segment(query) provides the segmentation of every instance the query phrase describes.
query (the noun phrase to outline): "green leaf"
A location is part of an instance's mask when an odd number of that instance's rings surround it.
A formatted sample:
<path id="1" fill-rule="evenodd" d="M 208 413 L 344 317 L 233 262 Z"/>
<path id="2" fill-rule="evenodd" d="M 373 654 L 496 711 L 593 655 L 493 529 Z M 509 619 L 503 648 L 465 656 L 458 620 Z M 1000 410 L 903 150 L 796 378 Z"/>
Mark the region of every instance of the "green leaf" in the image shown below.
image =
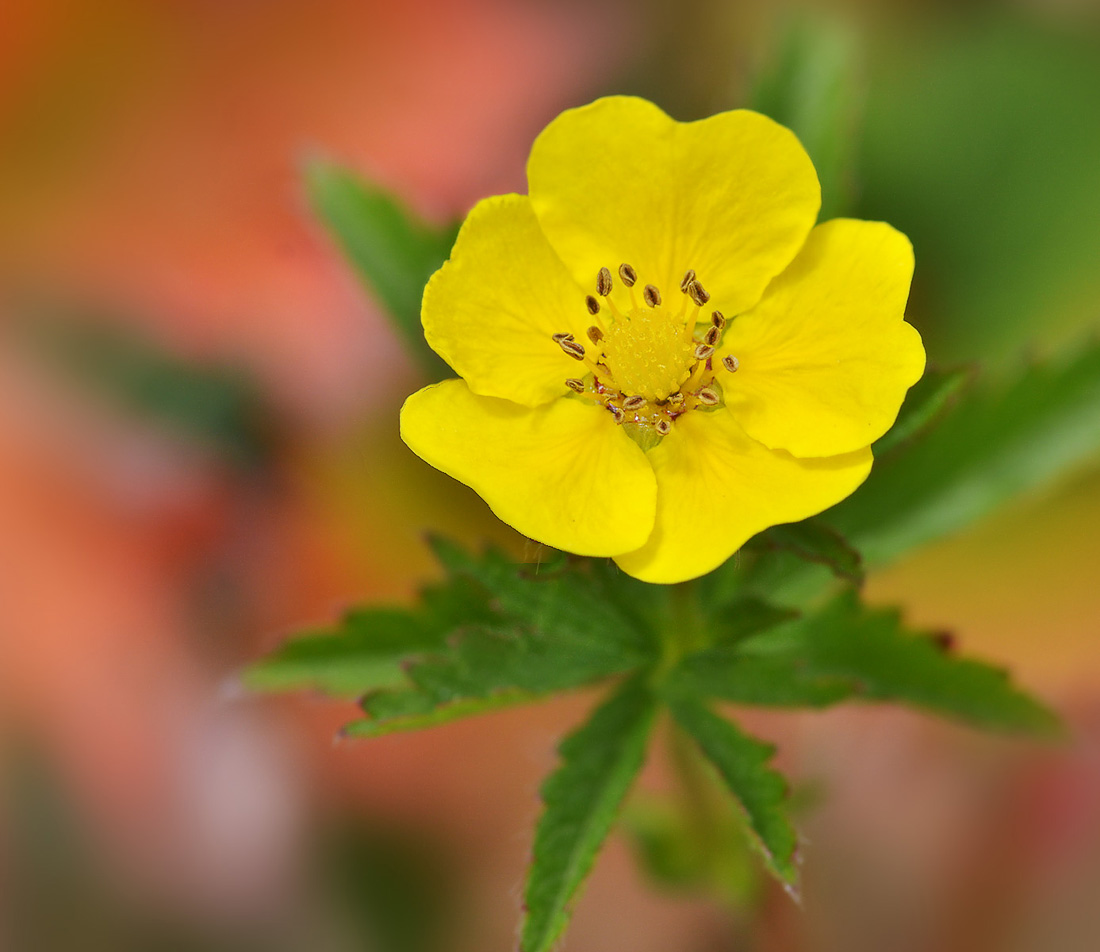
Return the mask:
<path id="1" fill-rule="evenodd" d="M 472 628 L 458 635 L 451 644 L 435 653 L 421 657 L 406 665 L 406 675 L 412 686 L 368 694 L 362 704 L 370 720 L 350 725 L 347 732 L 359 736 L 371 736 L 399 729 L 417 729 L 584 685 L 638 668 L 647 659 L 636 654 L 625 654 L 614 645 L 601 643 L 597 631 L 585 639 L 576 639 L 537 629 Z"/>
<path id="2" fill-rule="evenodd" d="M 518 565 L 495 549 L 476 556 L 438 538 L 432 544 L 448 575 L 443 582 L 423 589 L 415 607 L 373 607 L 349 612 L 337 627 L 294 637 L 270 656 L 252 665 L 242 676 L 247 687 L 264 690 L 311 688 L 338 695 L 367 695 L 362 703 L 371 719 L 351 725 L 346 732 L 359 736 L 423 727 L 630 671 L 655 661 L 659 652 L 654 623 L 666 594 L 662 588 L 637 582 L 612 566 L 555 555 L 547 565 Z"/>
<path id="3" fill-rule="evenodd" d="M 855 692 L 851 682 L 845 679 L 822 674 L 812 669 L 793 651 L 776 656 L 747 653 L 739 647 L 722 646 L 702 651 L 685 659 L 667 678 L 667 689 L 674 693 L 719 699 L 749 705 L 777 707 L 825 707 L 851 698 Z"/>
<path id="4" fill-rule="evenodd" d="M 788 787 L 784 776 L 767 766 L 774 753 L 774 747 L 745 735 L 731 723 L 713 712 L 697 698 L 674 692 L 667 695 L 669 707 L 677 723 L 692 737 L 716 768 L 733 794 L 744 808 L 770 870 L 797 896 L 798 870 L 796 863 L 797 836 L 786 814 Z"/>
<path id="5" fill-rule="evenodd" d="M 541 793 L 545 808 L 537 827 L 525 895 L 526 912 L 521 941 L 522 952 L 546 952 L 553 947 L 568 921 L 568 907 L 589 870 L 625 796 L 640 769 L 657 707 L 654 697 L 640 680 L 631 680 L 596 711 L 590 720 L 566 739 L 559 748 L 562 764 L 544 783 Z"/>
<path id="6" fill-rule="evenodd" d="M 434 380 L 453 375 L 442 360 L 426 345 L 420 322 L 420 305 L 425 283 L 448 257 L 457 232 L 457 226 L 434 228 L 416 217 L 389 193 L 366 182 L 357 175 L 330 162 L 315 160 L 306 168 L 306 184 L 310 201 L 315 213 L 325 224 L 360 277 L 386 310 L 414 356 Z"/>
<path id="7" fill-rule="evenodd" d="M 896 610 L 871 609 L 861 604 L 855 592 L 845 592 L 818 613 L 780 626 L 730 647 L 708 649 L 684 660 L 669 677 L 668 689 L 676 694 L 709 696 L 742 703 L 783 706 L 821 706 L 848 699 L 901 702 L 986 729 L 1053 734 L 1059 730 L 1058 720 L 1050 711 L 1011 684 L 1005 672 L 974 660 L 957 658 L 932 634 L 911 632 L 904 627 Z"/>
<path id="8" fill-rule="evenodd" d="M 514 689 L 500 689 L 491 694 L 456 699 L 442 706 L 433 708 L 431 698 L 415 691 L 380 691 L 364 699 L 363 704 L 371 717 L 350 722 L 341 729 L 341 736 L 352 738 L 372 738 L 400 732 L 418 731 L 515 705 L 536 702 L 541 695 Z"/>
<path id="9" fill-rule="evenodd" d="M 546 565 L 517 564 L 495 549 L 476 556 L 445 540 L 435 539 L 432 546 L 453 581 L 462 579 L 477 587 L 490 611 L 489 619 L 452 627 L 452 635 L 403 663 L 404 683 L 368 694 L 362 702 L 369 719 L 349 725 L 347 732 L 356 736 L 372 736 L 397 730 L 417 729 L 584 685 L 655 663 L 659 650 L 652 618 L 639 610 L 666 596 L 657 586 L 645 586 L 602 564 L 556 556 Z"/>
<path id="10" fill-rule="evenodd" d="M 776 549 L 793 553 L 802 560 L 819 563 L 830 569 L 838 577 L 855 582 L 861 581 L 863 573 L 860 554 L 834 529 L 815 519 L 808 519 L 801 522 L 774 526 L 757 535 L 749 544 L 754 549 Z"/>
<path id="11" fill-rule="evenodd" d="M 810 558 L 809 537 L 813 530 L 805 534 L 801 550 L 794 545 L 800 533 L 794 523 L 794 531 L 784 540 L 782 534 L 767 530 L 752 539 L 728 561 L 700 581 L 702 600 L 708 614 L 717 619 L 736 611 L 741 603 L 754 600 L 769 604 L 774 611 L 799 612 L 820 599 L 823 594 L 835 590 L 844 577 L 844 571 L 859 567 L 862 561 L 856 552 L 839 534 L 833 533 L 831 538 L 839 540 L 835 558 L 831 563 L 823 551 L 816 553 L 818 558 Z M 722 621 L 713 622 L 717 639 L 721 639 Z M 820 520 L 814 520 L 818 527 L 826 525 Z"/>
<path id="12" fill-rule="evenodd" d="M 901 447 L 875 467 L 863 487 L 823 517 L 861 551 L 868 565 L 880 565 L 915 547 L 958 530 L 984 516 L 1010 498 L 1040 486 L 1066 470 L 1100 455 L 1100 345 L 1093 343 L 1067 358 L 1029 367 L 1007 384 L 983 386 L 964 400 L 923 438 Z"/>
<path id="13" fill-rule="evenodd" d="M 863 84 L 860 77 L 862 44 L 858 35 L 849 24 L 837 18 L 802 11 L 788 14 L 777 49 L 768 60 L 768 67 L 757 78 L 749 98 L 751 107 L 770 116 L 794 131 L 813 160 L 822 188 L 822 220 L 843 214 L 852 198 L 854 157 L 860 119 Z"/>
<path id="14" fill-rule="evenodd" d="M 747 597 L 735 601 L 718 609 L 708 619 L 707 625 L 712 643 L 716 645 L 734 645 L 743 640 L 798 616 L 798 612 L 788 608 L 779 607 L 755 597 Z"/>
<path id="15" fill-rule="evenodd" d="M 613 650 L 638 659 L 657 656 L 660 647 L 656 627 L 666 610 L 668 587 L 648 585 L 631 578 L 613 565 L 590 560 L 575 560 L 556 553 L 550 563 L 541 565 L 517 564 L 500 552 L 491 549 L 475 557 L 446 539 L 434 538 L 430 541 L 438 559 L 452 575 L 466 576 L 483 586 L 502 616 L 564 642 L 573 642 L 581 650 Z"/>
<path id="16" fill-rule="evenodd" d="M 339 696 L 355 696 L 370 688 L 402 684 L 404 679 L 401 663 L 403 658 L 427 646 L 424 630 L 412 612 L 383 608 L 359 611 L 348 615 L 337 628 L 302 634 L 286 642 L 269 656 L 250 665 L 241 676 L 243 684 L 251 690 L 282 691 L 297 689 L 312 689 Z"/>
<path id="17" fill-rule="evenodd" d="M 370 607 L 351 610 L 336 627 L 305 633 L 287 641 L 271 655 L 249 666 L 241 677 L 246 687 L 257 690 L 280 691 L 295 689 L 312 689 L 339 696 L 356 696 L 370 690 L 407 683 L 403 666 L 412 656 L 441 647 L 451 634 L 465 626 L 492 622 L 495 618 L 484 592 L 462 577 L 422 589 L 417 607 Z"/>
<path id="18" fill-rule="evenodd" d="M 910 389 L 892 428 L 872 446 L 877 460 L 928 429 L 945 411 L 972 377 L 973 373 L 962 368 L 948 371 L 927 370 L 921 380 Z"/>

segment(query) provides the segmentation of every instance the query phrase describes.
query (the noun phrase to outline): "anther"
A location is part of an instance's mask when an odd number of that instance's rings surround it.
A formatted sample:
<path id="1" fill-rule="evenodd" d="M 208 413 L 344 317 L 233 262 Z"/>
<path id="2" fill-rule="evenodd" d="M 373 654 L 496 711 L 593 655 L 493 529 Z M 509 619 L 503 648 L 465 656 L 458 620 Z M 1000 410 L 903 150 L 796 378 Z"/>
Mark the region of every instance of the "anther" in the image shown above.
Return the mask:
<path id="1" fill-rule="evenodd" d="M 691 285 L 694 281 L 696 276 L 694 269 L 689 269 L 685 274 L 680 285 L 680 290 L 684 293 L 688 293 Z"/>
<path id="2" fill-rule="evenodd" d="M 612 415 L 616 423 L 622 423 L 625 418 L 625 414 L 623 410 L 613 404 L 608 404 L 608 408 Z"/>
<path id="3" fill-rule="evenodd" d="M 609 295 L 612 289 L 612 277 L 608 267 L 602 267 L 599 272 L 597 278 L 597 291 L 601 296 L 605 296 Z"/>
<path id="4" fill-rule="evenodd" d="M 637 282 L 637 274 L 634 268 L 626 262 L 619 266 L 618 272 L 621 279 L 627 287 L 631 287 Z"/>
<path id="5" fill-rule="evenodd" d="M 694 356 L 696 360 L 702 361 L 707 359 L 713 355 L 715 348 L 708 344 L 698 344 L 694 351 Z"/>
<path id="6" fill-rule="evenodd" d="M 588 337 L 593 344 L 598 344 L 603 338 L 603 332 L 596 326 L 590 326 L 586 332 Z"/>
<path id="7" fill-rule="evenodd" d="M 562 350 L 570 356 L 578 360 L 582 360 L 585 355 L 585 350 L 582 345 L 573 340 L 562 340 L 558 342 Z"/>
<path id="8" fill-rule="evenodd" d="M 651 284 L 647 284 L 644 289 L 643 296 L 646 304 L 652 308 L 659 306 L 661 303 L 661 294 L 657 287 Z"/>
<path id="9" fill-rule="evenodd" d="M 724 367 L 730 372 L 736 372 L 739 367 L 739 360 L 733 355 L 727 355 L 722 361 Z"/>
<path id="10" fill-rule="evenodd" d="M 671 432 L 672 424 L 668 419 L 660 419 L 655 425 L 655 429 L 658 434 L 662 436 L 666 436 Z"/>
<path id="11" fill-rule="evenodd" d="M 718 405 L 720 398 L 717 392 L 709 388 L 702 388 L 696 395 L 699 401 L 706 406 L 712 407 Z"/>
<path id="12" fill-rule="evenodd" d="M 704 337 L 704 343 L 713 346 L 717 344 L 721 334 L 720 329 L 712 326 L 706 333 Z"/>
<path id="13" fill-rule="evenodd" d="M 699 306 L 705 305 L 710 299 L 709 293 L 693 278 L 688 286 L 687 291 L 694 303 Z"/>
<path id="14" fill-rule="evenodd" d="M 685 398 L 682 392 L 677 391 L 677 392 L 670 394 L 667 400 L 668 404 L 675 408 L 681 406 L 684 402 Z"/>
<path id="15" fill-rule="evenodd" d="M 726 319 L 720 311 L 716 310 L 711 314 L 711 321 L 714 327 L 718 328 L 719 330 L 723 329 L 726 323 Z"/>
<path id="16" fill-rule="evenodd" d="M 599 313 L 600 309 L 600 305 L 597 299 L 591 295 L 586 296 L 586 305 L 589 312 L 593 316 Z"/>
<path id="17" fill-rule="evenodd" d="M 564 382 L 568 388 L 578 393 L 583 393 L 586 389 L 584 381 L 576 378 L 569 378 Z"/>
<path id="18" fill-rule="evenodd" d="M 638 395 L 633 395 L 625 399 L 623 403 L 623 409 L 632 412 L 643 408 L 646 404 L 647 400 L 644 396 Z"/>
<path id="19" fill-rule="evenodd" d="M 571 333 L 556 333 L 551 336 L 553 341 L 560 344 L 562 341 L 573 340 L 575 336 Z"/>

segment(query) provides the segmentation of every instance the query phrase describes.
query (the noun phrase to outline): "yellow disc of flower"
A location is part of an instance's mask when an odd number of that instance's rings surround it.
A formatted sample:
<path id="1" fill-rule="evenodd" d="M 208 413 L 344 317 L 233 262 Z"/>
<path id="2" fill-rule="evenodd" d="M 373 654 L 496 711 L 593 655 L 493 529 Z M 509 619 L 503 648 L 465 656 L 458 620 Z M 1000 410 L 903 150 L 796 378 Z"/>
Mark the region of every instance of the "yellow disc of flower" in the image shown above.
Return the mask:
<path id="1" fill-rule="evenodd" d="M 924 351 L 916 331 L 903 320 L 913 264 L 908 240 L 885 224 L 840 220 L 814 227 L 820 192 L 811 163 L 793 134 L 765 117 L 742 109 L 683 125 L 642 99 L 611 97 L 561 115 L 537 138 L 528 165 L 529 194 L 488 198 L 472 210 L 446 263 L 427 285 L 421 313 L 427 340 L 463 378 L 426 388 L 409 398 L 402 412 L 402 437 L 421 458 L 474 488 L 503 520 L 539 542 L 581 554 L 613 557 L 627 573 L 651 582 L 674 583 L 711 571 L 762 528 L 811 516 L 849 495 L 866 477 L 872 462 L 870 444 L 891 426 L 907 390 L 923 373 Z"/>

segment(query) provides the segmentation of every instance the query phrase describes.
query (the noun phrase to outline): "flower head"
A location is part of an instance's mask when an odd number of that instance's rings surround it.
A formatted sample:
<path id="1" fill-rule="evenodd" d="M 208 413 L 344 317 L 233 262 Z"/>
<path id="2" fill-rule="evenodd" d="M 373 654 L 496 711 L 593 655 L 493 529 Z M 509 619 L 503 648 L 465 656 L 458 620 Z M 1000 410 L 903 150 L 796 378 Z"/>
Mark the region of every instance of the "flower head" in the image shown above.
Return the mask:
<path id="1" fill-rule="evenodd" d="M 839 219 L 815 226 L 821 196 L 812 163 L 793 134 L 764 116 L 743 109 L 681 124 L 641 98 L 610 97 L 562 114 L 537 137 L 528 164 L 529 194 L 486 198 L 470 212 L 447 263 L 433 276 L 424 293 L 422 319 L 428 343 L 461 375 L 413 394 L 402 409 L 402 438 L 423 459 L 478 491 L 502 520 L 542 543 L 584 555 L 611 556 L 629 574 L 653 582 L 678 582 L 712 570 L 759 530 L 816 514 L 847 496 L 866 478 L 872 462 L 870 444 L 892 425 L 906 391 L 923 373 L 924 351 L 918 334 L 903 318 L 914 262 L 907 238 L 884 223 Z"/>

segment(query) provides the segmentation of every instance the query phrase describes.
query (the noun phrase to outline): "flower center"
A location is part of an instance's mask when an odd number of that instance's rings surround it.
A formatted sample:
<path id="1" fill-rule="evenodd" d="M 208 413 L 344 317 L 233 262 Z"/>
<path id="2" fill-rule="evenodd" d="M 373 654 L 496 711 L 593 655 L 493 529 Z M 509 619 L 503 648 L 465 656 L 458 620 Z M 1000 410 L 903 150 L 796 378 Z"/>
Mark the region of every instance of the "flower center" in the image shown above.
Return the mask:
<path id="1" fill-rule="evenodd" d="M 693 410 L 712 410 L 722 403 L 722 387 L 712 361 L 727 322 L 717 309 L 701 321 L 702 309 L 711 297 L 697 280 L 695 270 L 688 270 L 679 288 L 684 296 L 678 310 L 664 305 L 659 289 L 648 283 L 639 294 L 635 289 L 637 274 L 629 264 L 621 265 L 618 272 L 630 300 L 612 300 L 613 280 L 609 269 L 602 267 L 596 279 L 598 297 L 589 295 L 585 302 L 593 324 L 587 329 L 588 347 L 567 333 L 553 334 L 553 340 L 570 356 L 583 364 L 589 373 L 565 380 L 566 386 L 581 398 L 592 400 L 604 407 L 644 449 L 649 449 L 669 433 L 676 418 Z M 731 373 L 738 369 L 738 360 L 730 354 L 718 366 Z"/>
<path id="2" fill-rule="evenodd" d="M 603 342 L 603 355 L 615 384 L 626 394 L 635 394 L 645 397 L 648 402 L 659 403 L 678 391 L 689 375 L 693 359 L 693 346 L 684 337 L 684 324 L 662 309 L 638 309 L 630 313 L 625 321 L 613 321 Z"/>

